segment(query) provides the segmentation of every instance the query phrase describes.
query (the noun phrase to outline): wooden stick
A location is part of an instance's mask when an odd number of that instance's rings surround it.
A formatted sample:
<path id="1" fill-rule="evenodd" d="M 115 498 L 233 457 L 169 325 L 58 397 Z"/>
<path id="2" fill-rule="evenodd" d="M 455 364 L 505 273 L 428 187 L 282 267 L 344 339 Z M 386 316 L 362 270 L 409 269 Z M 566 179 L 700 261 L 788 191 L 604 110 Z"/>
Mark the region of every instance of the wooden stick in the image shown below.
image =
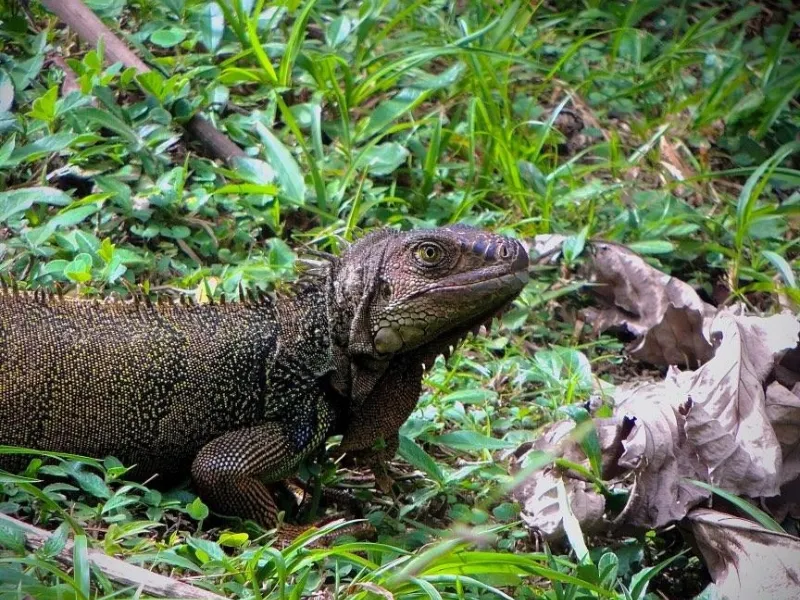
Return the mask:
<path id="1" fill-rule="evenodd" d="M 110 579 L 125 586 L 133 586 L 152 596 L 184 599 L 189 600 L 225 600 L 225 597 L 153 572 L 108 555 L 97 549 L 88 549 L 88 561 L 101 571 Z M 0 524 L 22 531 L 26 539 L 26 547 L 34 551 L 42 547 L 50 536 L 51 533 L 1 513 L 0 514 Z M 72 566 L 73 542 L 67 541 L 65 548 L 54 558 L 62 564 Z"/>
<path id="2" fill-rule="evenodd" d="M 85 42 L 96 47 L 101 38 L 105 45 L 104 57 L 109 64 L 120 62 L 126 67 L 133 67 L 141 74 L 152 70 L 87 7 L 79 0 L 41 0 L 42 5 L 57 16 Z M 247 157 L 246 153 L 202 116 L 197 114 L 187 123 L 186 130 L 207 149 L 213 157 L 221 159 L 230 164 L 236 157 Z"/>

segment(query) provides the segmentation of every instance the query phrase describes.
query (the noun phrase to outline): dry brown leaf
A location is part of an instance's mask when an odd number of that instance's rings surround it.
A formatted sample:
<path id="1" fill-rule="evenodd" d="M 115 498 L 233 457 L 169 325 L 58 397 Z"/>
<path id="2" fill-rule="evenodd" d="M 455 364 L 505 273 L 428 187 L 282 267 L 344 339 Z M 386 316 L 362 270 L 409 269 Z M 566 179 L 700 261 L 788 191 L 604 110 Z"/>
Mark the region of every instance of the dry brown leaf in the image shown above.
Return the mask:
<path id="1" fill-rule="evenodd" d="M 537 471 L 523 481 L 513 490 L 512 495 L 521 505 L 521 517 L 528 527 L 549 541 L 563 539 L 565 532 L 564 516 L 559 505 L 558 486 L 563 480 L 571 510 L 584 532 L 595 531 L 602 526 L 605 507 L 605 498 L 595 490 L 593 485 L 568 472 L 550 466 L 541 471 Z M 514 454 L 518 460 L 512 463 L 512 472 L 518 471 L 520 462 L 529 451 L 546 452 L 555 458 L 563 458 L 589 469 L 589 461 L 581 449 L 576 436 L 580 435 L 581 427 L 571 420 L 563 420 L 548 425 L 533 444 L 528 443 L 520 447 Z M 595 427 L 602 447 L 604 451 L 603 464 L 609 464 L 615 459 L 614 448 L 619 445 L 616 419 L 595 419 Z"/>
<path id="2" fill-rule="evenodd" d="M 707 481 L 732 493 L 752 497 L 767 497 L 779 494 L 781 463 L 781 448 L 767 416 L 764 382 L 782 352 L 797 345 L 800 324 L 792 315 L 778 315 L 766 318 L 736 316 L 722 311 L 711 324 L 710 336 L 719 343 L 713 359 L 692 374 L 685 392 L 691 400 L 687 411 L 685 429 L 688 442 L 700 460 L 709 470 Z"/>
<path id="3" fill-rule="evenodd" d="M 706 470 L 691 450 L 684 432 L 684 418 L 680 412 L 681 402 L 685 397 L 674 378 L 668 377 L 666 381 L 645 385 L 629 392 L 628 398 L 621 398 L 616 413 L 635 422 L 632 431 L 622 442 L 623 451 L 618 461 L 619 469 L 634 471 L 635 475 L 628 502 L 624 510 L 614 522 L 618 525 L 628 525 L 651 528 L 660 527 L 684 517 L 689 509 L 709 496 L 706 491 L 685 482 L 684 478 L 704 478 Z"/>
<path id="4" fill-rule="evenodd" d="M 688 515 L 693 535 L 704 558 L 719 597 L 734 600 L 750 600 L 762 598 L 772 600 L 794 600 L 800 597 L 800 539 L 789 535 L 772 532 L 750 521 L 707 509 L 696 509 Z"/>
<path id="5" fill-rule="evenodd" d="M 555 260 L 559 255 L 562 246 L 567 237 L 559 234 L 542 234 L 534 237 L 532 241 L 529 245 L 529 251 L 531 258 L 534 262 L 551 261 Z"/>
<path id="6" fill-rule="evenodd" d="M 715 312 L 714 307 L 703 302 L 691 286 L 650 266 L 638 255 L 622 246 L 606 242 L 592 242 L 592 258 L 589 265 L 589 279 L 601 285 L 589 289 L 607 307 L 601 310 L 587 309 L 586 318 L 598 332 L 614 327 L 623 327 L 636 337 L 628 349 L 635 358 L 656 365 L 681 365 L 695 367 L 711 359 L 714 350 L 702 333 L 704 324 Z"/>
<path id="7" fill-rule="evenodd" d="M 633 474 L 629 500 L 623 512 L 614 518 L 613 525 L 654 528 L 680 520 L 709 493 L 685 481 L 696 478 L 743 496 L 762 498 L 778 495 L 780 485 L 797 478 L 800 471 L 800 399 L 777 383 L 771 386 L 769 405 L 764 385 L 787 348 L 795 347 L 800 329 L 800 323 L 791 315 L 778 315 L 766 318 L 742 316 L 723 311 L 710 323 L 709 336 L 717 345 L 715 356 L 697 371 L 669 370 L 665 381 L 619 387 L 614 391 L 615 418 L 593 420 L 601 442 L 604 478 Z M 562 533 L 555 486 L 561 474 L 547 471 L 533 474 L 514 495 L 523 505 L 523 519 L 552 539 Z M 588 462 L 575 438 L 576 426 L 569 420 L 551 424 L 530 447 L 588 466 Z M 594 491 L 565 479 L 577 519 L 591 528 L 598 523 L 599 500 L 589 496 Z M 794 504 L 786 504 L 783 512 L 793 510 Z"/>
<path id="8" fill-rule="evenodd" d="M 602 523 L 605 509 L 605 498 L 595 490 L 593 484 L 563 475 L 555 469 L 547 469 L 516 490 L 515 495 L 521 503 L 521 517 L 527 526 L 549 541 L 559 540 L 565 537 L 564 513 L 561 509 L 558 496 L 558 486 L 561 481 L 565 487 L 571 511 L 586 534 L 599 528 Z"/>
<path id="9" fill-rule="evenodd" d="M 780 476 L 781 486 L 800 476 L 800 384 L 795 385 L 791 391 L 776 381 L 769 385 L 766 392 L 766 412 L 781 448 L 782 460 L 782 468 Z"/>

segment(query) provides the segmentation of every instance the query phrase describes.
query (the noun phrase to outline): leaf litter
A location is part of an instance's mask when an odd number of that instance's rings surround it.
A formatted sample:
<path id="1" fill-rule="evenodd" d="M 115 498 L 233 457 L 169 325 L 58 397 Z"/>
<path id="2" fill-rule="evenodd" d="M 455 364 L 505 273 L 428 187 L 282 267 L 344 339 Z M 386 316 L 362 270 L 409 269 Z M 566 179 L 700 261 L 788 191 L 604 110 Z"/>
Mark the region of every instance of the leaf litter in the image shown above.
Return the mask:
<path id="1" fill-rule="evenodd" d="M 532 531 L 550 541 L 565 539 L 570 519 L 577 519 L 585 533 L 631 533 L 680 523 L 694 536 L 721 597 L 796 597 L 800 591 L 800 540 L 787 534 L 777 534 L 747 520 L 706 508 L 712 503 L 711 492 L 690 482 L 695 479 L 769 509 L 778 520 L 800 514 L 800 320 L 789 311 L 769 316 L 749 315 L 739 306 L 718 309 L 704 302 L 690 285 L 658 270 L 626 247 L 602 241 L 589 243 L 584 275 L 591 285 L 587 289 L 599 306 L 585 309 L 583 316 L 595 332 L 624 331 L 634 338 L 627 347 L 632 358 L 668 369 L 663 380 L 625 383 L 612 392 L 613 417 L 592 419 L 597 435 L 605 489 L 585 477 L 592 464 L 581 443 L 586 428 L 569 419 L 549 424 L 534 443 L 519 447 L 512 457 L 512 470 L 518 471 L 530 454 L 544 452 L 562 460 L 522 478 L 511 494 L 520 504 L 522 519 Z M 552 236 L 532 242 L 532 250 L 551 258 L 561 240 Z M 628 496 L 621 509 L 611 508 L 611 491 Z M 569 512 L 559 505 L 559 488 L 567 490 Z M 564 468 L 574 462 L 582 469 Z"/>

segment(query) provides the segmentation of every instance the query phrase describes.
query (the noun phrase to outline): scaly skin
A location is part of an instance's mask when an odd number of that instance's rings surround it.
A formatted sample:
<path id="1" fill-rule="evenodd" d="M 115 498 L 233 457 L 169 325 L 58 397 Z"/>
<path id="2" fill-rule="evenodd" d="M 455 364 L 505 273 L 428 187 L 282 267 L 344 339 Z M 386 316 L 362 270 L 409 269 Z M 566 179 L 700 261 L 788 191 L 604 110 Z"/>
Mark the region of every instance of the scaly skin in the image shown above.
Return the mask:
<path id="1" fill-rule="evenodd" d="M 201 496 L 218 512 L 253 519 L 267 527 L 275 525 L 278 509 L 266 485 L 290 477 L 302 459 L 319 449 L 329 435 L 343 433 L 342 449 L 363 455 L 376 464 L 396 449 L 397 431 L 414 406 L 419 394 L 423 366 L 516 297 L 527 278 L 527 254 L 518 242 L 470 228 L 454 227 L 401 233 L 385 230 L 365 237 L 297 286 L 293 294 L 275 301 L 189 306 L 61 300 L 7 290 L 0 297 L 0 443 L 98 457 L 112 455 L 135 467 L 134 476 L 158 475 L 163 485 L 171 485 L 190 472 Z M 22 468 L 23 459 L 1 457 L 0 468 Z M 370 451 L 382 438 L 388 445 L 383 454 Z"/>

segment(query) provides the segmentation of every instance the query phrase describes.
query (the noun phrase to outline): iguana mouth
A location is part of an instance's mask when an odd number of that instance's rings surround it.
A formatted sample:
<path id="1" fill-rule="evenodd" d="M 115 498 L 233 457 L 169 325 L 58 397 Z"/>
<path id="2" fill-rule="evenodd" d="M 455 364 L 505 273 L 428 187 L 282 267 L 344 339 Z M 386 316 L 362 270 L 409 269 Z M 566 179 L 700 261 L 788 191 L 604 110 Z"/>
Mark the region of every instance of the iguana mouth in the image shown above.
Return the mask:
<path id="1" fill-rule="evenodd" d="M 526 285 L 529 279 L 527 268 L 523 271 L 518 271 L 478 280 L 469 280 L 462 283 L 440 286 L 433 286 L 421 293 L 432 294 L 466 290 L 476 292 L 490 292 L 494 290 L 503 291 L 507 294 L 509 289 L 517 288 L 517 291 Z"/>

